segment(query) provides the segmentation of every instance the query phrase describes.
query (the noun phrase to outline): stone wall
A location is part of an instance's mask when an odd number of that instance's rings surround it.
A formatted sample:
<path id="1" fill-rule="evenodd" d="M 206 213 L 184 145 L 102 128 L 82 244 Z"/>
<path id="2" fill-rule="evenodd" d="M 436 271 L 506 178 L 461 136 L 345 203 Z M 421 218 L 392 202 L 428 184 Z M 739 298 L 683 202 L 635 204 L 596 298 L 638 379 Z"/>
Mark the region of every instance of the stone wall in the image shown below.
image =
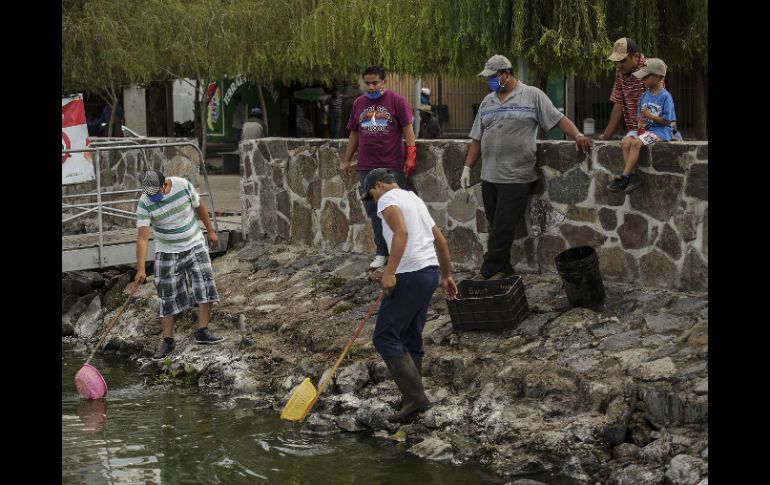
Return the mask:
<path id="1" fill-rule="evenodd" d="M 150 168 L 159 170 L 167 176 L 178 176 L 186 178 L 197 185 L 200 171 L 200 162 L 197 150 L 190 146 L 180 147 L 146 148 L 142 151 L 138 149 L 133 150 L 100 152 L 100 182 L 103 192 L 136 189 L 140 187 L 141 177 L 144 171 Z M 96 192 L 96 180 L 79 184 L 62 185 L 62 196 Z M 90 230 L 79 231 L 81 225 L 94 225 L 95 212 L 90 215 L 74 219 L 63 227 L 63 232 L 94 232 Z M 145 144 L 184 142 L 191 141 L 197 145 L 196 139 L 180 138 L 149 138 L 139 141 Z M 104 216 L 105 224 L 123 227 L 134 227 L 136 223 L 120 217 Z M 102 200 L 125 200 L 138 198 L 138 193 L 126 194 L 104 195 Z M 97 198 L 93 197 L 62 199 L 68 203 L 95 203 Z M 136 202 L 113 205 L 117 209 L 134 212 L 136 208 Z M 92 141 L 121 140 L 140 140 L 133 138 L 93 138 Z M 75 215 L 74 211 L 70 210 L 62 215 Z"/>
<path id="2" fill-rule="evenodd" d="M 538 143 L 539 180 L 526 214 L 526 225 L 518 233 L 510 256 L 518 271 L 554 270 L 554 256 L 570 246 L 589 245 L 597 249 L 604 279 L 650 286 L 702 291 L 708 289 L 708 142 L 661 143 L 643 149 L 638 166 L 644 185 L 630 194 L 608 192 L 605 187 L 624 164 L 619 142 L 596 142 L 589 156 L 576 152 L 572 141 L 542 141 Z M 263 238 L 344 251 L 374 253 L 372 229 L 358 196 L 358 179 L 342 177 L 339 168 L 348 141 L 344 140 L 267 138 L 241 144 L 242 195 L 244 200 L 243 227 L 246 238 Z M 472 188 L 466 193 L 458 184 L 469 140 L 417 140 L 417 169 L 411 180 L 450 244 L 452 261 L 478 267 L 485 252 L 487 237 L 480 183 L 481 160 L 472 171 Z"/>

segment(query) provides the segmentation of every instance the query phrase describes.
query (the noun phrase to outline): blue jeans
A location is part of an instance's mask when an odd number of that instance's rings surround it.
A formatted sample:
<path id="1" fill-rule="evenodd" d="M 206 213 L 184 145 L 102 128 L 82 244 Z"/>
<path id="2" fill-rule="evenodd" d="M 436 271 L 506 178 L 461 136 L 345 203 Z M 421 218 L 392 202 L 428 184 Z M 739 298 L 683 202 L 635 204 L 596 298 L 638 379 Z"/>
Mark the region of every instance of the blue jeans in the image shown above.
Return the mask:
<path id="1" fill-rule="evenodd" d="M 373 199 L 369 201 L 362 201 L 367 215 L 370 219 L 372 224 L 374 235 L 374 240 L 376 247 L 376 255 L 389 256 L 387 244 L 382 234 L 382 221 L 376 214 L 377 204 Z M 406 189 L 405 177 L 402 171 L 397 171 L 390 169 L 393 175 L 400 188 Z M 360 193 L 364 194 L 364 181 L 370 170 L 359 170 Z"/>
<path id="2" fill-rule="evenodd" d="M 422 334 L 426 321 L 426 317 L 432 296 L 439 284 L 439 268 L 435 266 L 429 266 L 416 271 L 396 274 L 396 286 L 384 297 L 380 306 L 373 336 L 373 344 L 380 355 L 385 359 L 395 357 L 408 352 L 414 357 L 423 357 L 424 353 L 423 338 Z"/>

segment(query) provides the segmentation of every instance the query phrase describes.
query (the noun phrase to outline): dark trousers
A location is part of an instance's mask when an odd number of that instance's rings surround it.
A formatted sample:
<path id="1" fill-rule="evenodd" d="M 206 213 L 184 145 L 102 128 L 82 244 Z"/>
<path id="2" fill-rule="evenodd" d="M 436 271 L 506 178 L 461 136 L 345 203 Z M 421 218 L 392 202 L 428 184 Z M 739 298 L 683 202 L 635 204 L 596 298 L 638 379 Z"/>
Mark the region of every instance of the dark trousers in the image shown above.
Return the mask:
<path id="1" fill-rule="evenodd" d="M 437 266 L 429 266 L 416 271 L 396 274 L 397 285 L 382 299 L 373 335 L 373 344 L 380 355 L 385 359 L 398 356 L 407 352 L 416 357 L 423 357 L 424 351 L 422 334 L 426 321 L 426 317 L 432 296 L 439 284 L 439 270 Z"/>
<path id="2" fill-rule="evenodd" d="M 487 248 L 481 268 L 481 273 L 486 279 L 498 272 L 513 274 L 514 270 L 510 262 L 510 252 L 514 237 L 516 225 L 524 223 L 524 215 L 529 198 L 532 192 L 533 183 L 513 183 L 507 184 L 486 182 L 482 180 L 482 197 L 488 224 L 488 241 Z"/>
<path id="3" fill-rule="evenodd" d="M 369 201 L 362 201 L 367 215 L 370 218 L 374 235 L 374 240 L 376 247 L 376 255 L 389 256 L 387 244 L 382 233 L 382 221 L 376 214 L 377 204 L 373 199 Z M 405 177 L 402 171 L 397 171 L 390 169 L 393 175 L 400 188 L 406 189 Z M 364 194 L 364 182 L 366 177 L 370 170 L 359 170 L 360 193 Z"/>
<path id="4" fill-rule="evenodd" d="M 335 139 L 339 137 L 339 133 L 341 124 L 341 120 L 339 116 L 331 115 L 330 120 L 330 127 L 331 137 Z"/>

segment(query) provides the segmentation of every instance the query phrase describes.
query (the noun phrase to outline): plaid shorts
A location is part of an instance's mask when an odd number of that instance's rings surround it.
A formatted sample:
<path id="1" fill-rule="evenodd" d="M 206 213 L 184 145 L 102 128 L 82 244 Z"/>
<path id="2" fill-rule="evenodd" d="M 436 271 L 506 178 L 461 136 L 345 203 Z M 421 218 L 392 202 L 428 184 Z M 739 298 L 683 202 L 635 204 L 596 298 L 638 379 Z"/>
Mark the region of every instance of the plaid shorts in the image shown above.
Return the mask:
<path id="1" fill-rule="evenodd" d="M 200 303 L 211 303 L 220 301 L 214 281 L 212 265 L 208 252 L 202 243 L 188 250 L 178 253 L 165 253 L 159 252 L 155 253 L 154 281 L 160 301 L 159 309 L 160 317 L 173 316 L 191 307 L 190 295 L 188 289 L 191 285 L 192 291 L 192 302 L 196 306 Z"/>

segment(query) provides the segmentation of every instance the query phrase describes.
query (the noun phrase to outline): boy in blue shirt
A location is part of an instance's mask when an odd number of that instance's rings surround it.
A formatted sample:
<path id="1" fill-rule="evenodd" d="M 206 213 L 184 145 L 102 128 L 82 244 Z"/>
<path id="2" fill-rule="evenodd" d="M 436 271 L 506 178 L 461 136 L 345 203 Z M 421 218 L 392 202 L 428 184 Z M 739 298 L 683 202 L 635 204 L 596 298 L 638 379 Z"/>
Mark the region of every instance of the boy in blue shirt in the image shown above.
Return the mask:
<path id="1" fill-rule="evenodd" d="M 643 67 L 631 74 L 644 82 L 646 90 L 642 95 L 639 103 L 638 114 L 639 125 L 637 130 L 631 130 L 621 141 L 625 166 L 623 173 L 617 176 L 607 187 L 608 191 L 628 193 L 638 188 L 642 183 L 638 175 L 633 172 L 638 160 L 641 147 L 661 141 L 671 141 L 673 137 L 672 123 L 676 121 L 673 99 L 671 95 L 663 86 L 662 82 L 666 74 L 667 66 L 661 59 L 649 58 Z"/>

